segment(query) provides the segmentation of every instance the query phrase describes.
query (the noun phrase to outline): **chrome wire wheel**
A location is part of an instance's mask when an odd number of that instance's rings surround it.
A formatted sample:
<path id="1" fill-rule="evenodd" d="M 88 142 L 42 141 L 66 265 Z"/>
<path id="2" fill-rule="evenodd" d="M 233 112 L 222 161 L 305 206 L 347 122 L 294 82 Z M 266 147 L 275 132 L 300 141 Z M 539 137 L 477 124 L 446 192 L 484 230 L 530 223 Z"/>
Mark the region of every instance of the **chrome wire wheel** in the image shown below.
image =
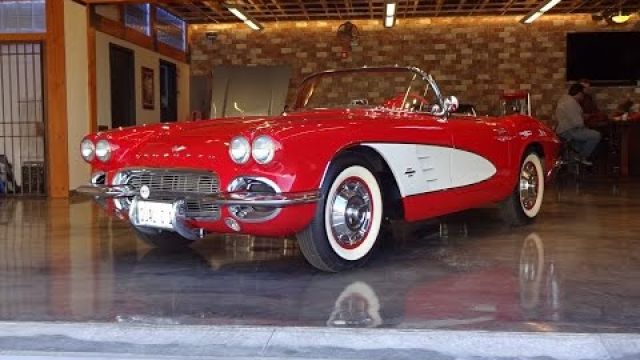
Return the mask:
<path id="1" fill-rule="evenodd" d="M 330 225 L 332 233 L 337 243 L 342 247 L 346 249 L 353 249 L 361 245 L 371 229 L 373 213 L 373 207 L 370 190 L 364 180 L 356 177 L 350 177 L 345 180 L 338 186 L 337 190 L 331 200 L 331 208 Z"/>
<path id="2" fill-rule="evenodd" d="M 524 160 L 521 167 L 518 190 L 520 203 L 522 210 L 527 217 L 532 218 L 536 216 L 540 209 L 544 190 L 544 180 L 541 161 L 538 155 L 534 153 L 530 153 Z"/>

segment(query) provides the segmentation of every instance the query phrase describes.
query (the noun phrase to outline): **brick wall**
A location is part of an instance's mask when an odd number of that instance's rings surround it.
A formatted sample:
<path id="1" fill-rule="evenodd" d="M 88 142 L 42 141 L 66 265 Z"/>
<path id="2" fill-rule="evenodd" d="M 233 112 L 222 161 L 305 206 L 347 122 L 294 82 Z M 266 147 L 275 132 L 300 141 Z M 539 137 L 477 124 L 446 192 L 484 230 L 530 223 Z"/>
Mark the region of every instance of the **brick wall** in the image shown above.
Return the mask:
<path id="1" fill-rule="evenodd" d="M 504 90 L 523 89 L 531 92 L 535 116 L 549 120 L 558 97 L 566 91 L 565 70 L 565 36 L 568 31 L 606 31 L 612 29 L 593 22 L 588 15 L 554 16 L 546 15 L 530 26 L 519 24 L 519 17 L 484 17 L 399 19 L 399 24 L 394 29 L 384 29 L 379 20 L 352 21 L 358 26 L 360 33 L 359 43 L 347 58 L 342 58 L 343 49 L 335 34 L 342 21 L 292 22 L 266 23 L 264 32 L 254 32 L 241 24 L 207 25 L 192 25 L 191 30 L 192 52 L 192 74 L 197 75 L 207 74 L 216 65 L 225 64 L 290 65 L 293 69 L 292 90 L 296 87 L 304 76 L 323 69 L 395 64 L 417 66 L 433 74 L 445 95 L 456 95 L 463 102 L 475 104 L 480 112 L 496 112 L 499 108 L 499 93 Z M 640 102 L 640 87 L 594 88 L 595 98 L 602 109 L 612 110 L 625 98 L 631 97 L 636 103 Z M 217 31 L 219 36 L 213 41 L 207 40 L 206 31 Z M 629 30 L 640 25 L 637 20 L 624 27 L 615 28 Z"/>

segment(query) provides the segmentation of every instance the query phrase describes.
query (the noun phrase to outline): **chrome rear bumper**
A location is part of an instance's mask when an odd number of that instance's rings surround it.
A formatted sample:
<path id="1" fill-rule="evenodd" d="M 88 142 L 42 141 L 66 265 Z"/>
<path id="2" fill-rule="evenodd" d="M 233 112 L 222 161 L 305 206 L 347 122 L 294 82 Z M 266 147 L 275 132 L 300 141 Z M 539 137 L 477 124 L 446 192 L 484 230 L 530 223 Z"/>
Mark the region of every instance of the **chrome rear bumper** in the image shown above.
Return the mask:
<path id="1" fill-rule="evenodd" d="M 317 189 L 312 191 L 269 194 L 253 192 L 224 192 L 213 194 L 204 194 L 189 192 L 155 191 L 152 194 L 153 197 L 208 201 L 216 205 L 256 206 L 273 207 L 277 208 L 300 204 L 315 203 L 322 197 Z M 90 185 L 76 188 L 76 192 L 101 199 L 110 198 L 123 198 L 140 197 L 140 192 L 126 185 L 116 185 L 112 186 L 98 185 Z"/>

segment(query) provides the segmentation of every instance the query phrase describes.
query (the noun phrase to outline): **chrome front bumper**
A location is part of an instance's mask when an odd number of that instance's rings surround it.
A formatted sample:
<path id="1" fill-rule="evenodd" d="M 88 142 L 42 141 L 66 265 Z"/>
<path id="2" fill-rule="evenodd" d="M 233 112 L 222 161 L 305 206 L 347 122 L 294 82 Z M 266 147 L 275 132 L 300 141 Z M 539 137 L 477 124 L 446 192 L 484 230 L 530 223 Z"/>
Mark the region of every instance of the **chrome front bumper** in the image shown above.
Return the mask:
<path id="1" fill-rule="evenodd" d="M 315 203 L 322 197 L 317 189 L 312 191 L 270 194 L 251 192 L 224 192 L 213 194 L 204 194 L 188 192 L 154 191 L 152 194 L 153 197 L 208 201 L 216 205 L 254 206 L 273 207 L 278 208 L 300 204 Z M 81 186 L 75 190 L 79 193 L 87 195 L 100 199 L 113 198 L 126 198 L 139 197 L 141 193 L 127 185 L 115 185 L 111 186 L 101 185 L 91 185 L 87 186 Z"/>

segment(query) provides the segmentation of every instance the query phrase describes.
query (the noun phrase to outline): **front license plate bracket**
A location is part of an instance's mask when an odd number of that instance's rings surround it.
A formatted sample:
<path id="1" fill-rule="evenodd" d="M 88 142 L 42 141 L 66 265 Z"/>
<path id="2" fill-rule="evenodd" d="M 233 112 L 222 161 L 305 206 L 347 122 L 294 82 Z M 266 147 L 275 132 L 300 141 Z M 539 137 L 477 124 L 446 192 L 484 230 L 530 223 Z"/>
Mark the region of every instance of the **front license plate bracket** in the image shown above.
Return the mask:
<path id="1" fill-rule="evenodd" d="M 137 199 L 131 203 L 131 221 L 135 226 L 148 227 L 160 229 L 171 230 L 175 230 L 175 222 L 177 210 L 176 204 L 171 202 L 153 201 L 141 200 Z"/>

